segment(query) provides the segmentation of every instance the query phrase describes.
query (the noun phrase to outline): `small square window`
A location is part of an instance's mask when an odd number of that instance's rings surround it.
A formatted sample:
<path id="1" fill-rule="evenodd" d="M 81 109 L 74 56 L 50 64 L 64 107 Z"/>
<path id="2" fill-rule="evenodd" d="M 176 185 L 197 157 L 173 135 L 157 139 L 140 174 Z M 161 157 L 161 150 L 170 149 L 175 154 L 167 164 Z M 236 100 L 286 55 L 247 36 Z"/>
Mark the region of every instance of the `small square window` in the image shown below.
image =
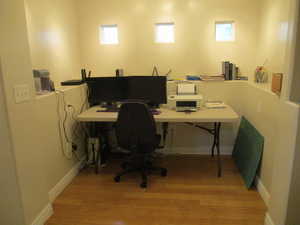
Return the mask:
<path id="1" fill-rule="evenodd" d="M 233 22 L 216 22 L 216 41 L 221 42 L 226 42 L 235 41 L 235 27 Z"/>
<path id="2" fill-rule="evenodd" d="M 115 45 L 119 43 L 118 36 L 118 26 L 116 25 L 102 25 L 100 28 L 100 36 L 101 38 L 100 43 L 106 45 Z"/>
<path id="3" fill-rule="evenodd" d="M 173 43 L 175 42 L 174 33 L 174 23 L 159 23 L 157 24 L 156 25 L 156 34 L 155 39 L 156 43 Z"/>

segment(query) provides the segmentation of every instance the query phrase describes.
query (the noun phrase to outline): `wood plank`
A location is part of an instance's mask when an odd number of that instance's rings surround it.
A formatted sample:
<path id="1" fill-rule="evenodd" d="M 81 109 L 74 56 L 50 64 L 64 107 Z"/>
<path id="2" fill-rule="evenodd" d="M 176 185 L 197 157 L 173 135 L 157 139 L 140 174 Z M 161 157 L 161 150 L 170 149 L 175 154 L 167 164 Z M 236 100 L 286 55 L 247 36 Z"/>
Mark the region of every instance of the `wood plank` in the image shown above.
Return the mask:
<path id="1" fill-rule="evenodd" d="M 121 180 L 121 183 L 114 183 L 113 178 L 114 174 L 120 170 L 120 161 L 114 158 L 107 168 L 102 169 L 99 175 L 94 174 L 93 169 L 82 171 L 54 202 L 54 214 L 45 225 L 151 225 L 240 225 L 263 225 L 266 207 L 256 190 L 247 190 L 231 158 L 223 156 L 224 173 L 222 178 L 217 178 L 215 160 L 207 156 L 169 156 L 159 160 L 157 163 L 168 168 L 169 172 L 167 178 L 151 175 L 149 179 L 149 186 L 145 191 L 139 187 L 140 176 L 135 174 L 130 175 Z"/>

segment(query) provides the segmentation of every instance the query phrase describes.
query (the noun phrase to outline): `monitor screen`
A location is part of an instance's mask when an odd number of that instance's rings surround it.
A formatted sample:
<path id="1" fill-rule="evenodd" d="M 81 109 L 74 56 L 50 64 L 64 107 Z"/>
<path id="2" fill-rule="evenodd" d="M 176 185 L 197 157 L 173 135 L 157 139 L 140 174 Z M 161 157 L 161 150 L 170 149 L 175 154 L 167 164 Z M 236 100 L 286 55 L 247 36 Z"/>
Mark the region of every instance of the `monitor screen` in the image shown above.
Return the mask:
<path id="1" fill-rule="evenodd" d="M 157 106 L 160 104 L 167 104 L 166 91 L 166 85 L 167 81 L 165 76 L 128 76 L 126 77 L 100 77 L 88 78 L 87 82 L 89 90 L 89 103 L 93 105 L 98 104 L 102 102 L 106 102 L 108 103 L 127 100 L 140 100 L 152 106 Z"/>
<path id="2" fill-rule="evenodd" d="M 165 76 L 130 76 L 128 82 L 128 99 L 140 100 L 144 101 L 149 104 L 152 105 L 166 104 L 167 102 L 166 91 L 167 93 L 166 87 L 167 81 Z"/>
<path id="3" fill-rule="evenodd" d="M 114 102 L 121 101 L 127 98 L 127 78 L 123 77 L 96 77 L 92 78 L 88 78 L 87 82 L 89 90 L 89 100 L 90 104 L 99 104 L 102 102 Z"/>

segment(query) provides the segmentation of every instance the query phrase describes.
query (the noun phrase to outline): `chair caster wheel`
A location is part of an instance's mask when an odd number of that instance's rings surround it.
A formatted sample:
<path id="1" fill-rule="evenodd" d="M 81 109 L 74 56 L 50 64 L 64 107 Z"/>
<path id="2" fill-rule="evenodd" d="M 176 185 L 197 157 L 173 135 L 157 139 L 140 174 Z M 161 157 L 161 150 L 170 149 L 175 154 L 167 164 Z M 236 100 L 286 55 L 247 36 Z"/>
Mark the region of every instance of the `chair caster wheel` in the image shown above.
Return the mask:
<path id="1" fill-rule="evenodd" d="M 142 188 L 147 188 L 147 183 L 146 182 L 142 182 L 140 186 Z"/>
<path id="2" fill-rule="evenodd" d="M 116 176 L 114 179 L 114 180 L 116 183 L 120 182 L 120 176 Z"/>
<path id="3" fill-rule="evenodd" d="M 168 176 L 167 175 L 167 169 L 163 169 L 161 172 L 161 176 L 164 177 Z"/>

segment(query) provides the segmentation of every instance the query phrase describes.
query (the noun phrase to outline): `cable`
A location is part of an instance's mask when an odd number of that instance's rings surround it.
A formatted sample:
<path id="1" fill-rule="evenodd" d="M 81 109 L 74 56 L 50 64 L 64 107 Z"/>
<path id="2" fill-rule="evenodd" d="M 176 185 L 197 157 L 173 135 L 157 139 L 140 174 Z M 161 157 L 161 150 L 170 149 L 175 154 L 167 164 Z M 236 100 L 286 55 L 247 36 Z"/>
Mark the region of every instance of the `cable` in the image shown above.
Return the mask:
<path id="1" fill-rule="evenodd" d="M 172 70 L 170 68 L 169 70 L 166 74 L 166 76 L 169 76 L 172 72 Z"/>
<path id="2" fill-rule="evenodd" d="M 63 108 L 64 110 L 64 119 L 62 125 L 63 125 L 64 135 L 67 142 L 68 143 L 72 143 L 69 138 L 67 134 L 66 126 L 67 116 L 68 118 L 68 113 L 66 109 L 67 104 L 65 99 L 65 95 L 64 92 L 60 92 L 62 93 L 64 106 Z"/>
<path id="3" fill-rule="evenodd" d="M 79 136 L 77 132 L 79 125 L 80 127 L 80 124 L 75 117 L 75 114 L 76 110 L 74 106 L 72 105 L 68 105 L 68 108 L 69 106 L 72 110 L 72 114 L 71 117 L 75 123 L 75 127 L 72 131 L 73 136 L 76 136 L 78 138 L 82 137 L 79 133 Z"/>
<path id="4" fill-rule="evenodd" d="M 70 160 L 71 159 L 73 158 L 71 157 L 67 154 L 65 149 L 65 145 L 63 141 L 62 134 L 61 122 L 60 109 L 60 97 L 59 93 L 61 93 L 61 91 L 55 91 L 55 92 L 57 99 L 57 110 L 58 122 L 59 134 L 61 146 L 62 152 L 65 157 Z"/>
<path id="5" fill-rule="evenodd" d="M 90 92 L 89 94 L 89 88 L 87 87 L 86 93 L 86 97 L 80 109 L 80 113 L 82 113 L 84 109 L 84 107 L 87 105 L 88 101 Z"/>
<path id="6" fill-rule="evenodd" d="M 76 153 L 77 148 L 77 144 L 73 142 L 72 137 L 77 137 L 75 138 L 79 140 L 82 136 L 82 135 L 78 133 L 78 127 L 81 127 L 85 135 L 89 136 L 89 133 L 85 126 L 83 126 L 80 122 L 79 123 L 75 117 L 76 112 L 76 108 L 73 105 L 67 104 L 64 91 L 56 90 L 55 93 L 56 93 L 57 101 L 57 107 L 58 123 L 60 140 L 62 151 L 64 155 L 67 159 L 72 159 L 72 155 L 71 157 L 70 154 L 67 154 L 64 141 L 65 140 L 67 144 L 70 144 L 72 148 L 72 153 L 77 160 L 80 161 L 79 157 Z M 67 108 L 71 108 L 72 110 L 71 119 L 73 120 L 75 125 L 71 132 L 71 137 L 69 137 L 67 130 L 67 123 L 69 114 Z M 83 112 L 88 103 L 89 95 L 89 90 L 87 87 L 86 92 L 86 96 L 83 101 L 82 105 L 81 105 L 79 113 Z M 64 111 L 63 120 L 61 117 L 61 113 L 60 109 L 61 105 L 61 101 L 63 104 L 63 113 Z M 63 97 L 60 97 L 60 93 L 61 95 Z M 63 138 L 64 135 L 64 140 Z"/>
<path id="7" fill-rule="evenodd" d="M 155 65 L 152 72 L 152 76 L 156 76 L 154 75 L 159 76 L 159 74 L 156 66 Z"/>

